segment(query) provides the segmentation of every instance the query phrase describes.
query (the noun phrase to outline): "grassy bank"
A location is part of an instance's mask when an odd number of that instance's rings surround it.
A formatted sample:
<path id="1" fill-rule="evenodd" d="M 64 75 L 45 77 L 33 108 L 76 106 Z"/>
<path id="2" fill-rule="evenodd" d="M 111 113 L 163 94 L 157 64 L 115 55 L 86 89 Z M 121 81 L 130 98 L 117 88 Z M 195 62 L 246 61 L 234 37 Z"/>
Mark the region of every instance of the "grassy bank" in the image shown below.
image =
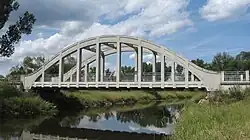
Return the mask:
<path id="1" fill-rule="evenodd" d="M 140 103 L 147 102 L 156 101 L 156 100 L 160 101 L 165 100 L 174 101 L 178 101 L 187 99 L 191 99 L 195 100 L 199 99 L 206 94 L 203 93 L 205 92 L 185 91 L 181 92 L 171 91 L 160 91 L 156 92 L 144 91 L 99 91 L 95 90 L 97 91 L 80 91 L 68 93 L 64 94 L 68 97 L 73 98 L 80 102 L 83 106 L 88 107 L 109 106 L 115 104 L 117 105 L 122 104 L 132 104 L 140 102 Z"/>
<path id="2" fill-rule="evenodd" d="M 21 118 L 32 117 L 42 115 L 53 115 L 57 113 L 57 111 L 56 106 L 51 103 L 47 102 L 43 100 L 39 97 L 30 95 L 26 93 L 25 97 L 23 93 L 16 88 L 5 81 L 1 81 L 0 84 L 0 117 L 1 119 L 8 118 Z"/>
<path id="3" fill-rule="evenodd" d="M 30 117 L 42 115 L 53 115 L 57 113 L 57 111 L 56 106 L 50 103 L 45 101 L 38 97 L 15 97 L 11 98 L 5 99 L 0 102 L 2 102 L 0 107 L 1 117 L 15 117 L 13 118 L 22 117 Z"/>
<path id="4" fill-rule="evenodd" d="M 249 90 L 236 90 L 234 89 L 225 94 L 219 93 L 210 99 L 210 103 L 201 105 L 195 104 L 188 105 L 185 109 L 180 120 L 177 125 L 175 134 L 174 139 L 179 140 L 184 140 L 188 139 L 197 140 L 239 140 L 250 139 L 250 105 Z"/>

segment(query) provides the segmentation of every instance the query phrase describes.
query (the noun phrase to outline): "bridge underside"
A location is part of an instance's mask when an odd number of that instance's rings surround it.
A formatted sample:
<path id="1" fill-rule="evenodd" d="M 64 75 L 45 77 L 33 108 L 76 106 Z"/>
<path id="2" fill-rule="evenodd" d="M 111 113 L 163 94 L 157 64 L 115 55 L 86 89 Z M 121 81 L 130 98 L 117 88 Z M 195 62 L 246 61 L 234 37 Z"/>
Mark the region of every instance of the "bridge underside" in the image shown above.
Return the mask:
<path id="1" fill-rule="evenodd" d="M 78 42 L 68 47 L 60 52 L 54 57 L 35 72 L 27 76 L 23 81 L 26 89 L 35 88 L 163 88 L 204 88 L 208 90 L 216 90 L 220 88 L 221 81 L 224 77 L 219 73 L 206 70 L 197 66 L 181 56 L 169 50 L 165 47 L 153 44 L 152 42 L 138 38 L 123 36 L 99 36 L 101 37 L 92 38 Z M 135 56 L 134 59 L 134 67 L 128 72 L 124 71 L 121 66 L 121 56 L 122 52 L 133 52 Z M 116 59 L 114 71 L 108 71 L 105 66 L 106 57 L 114 54 L 116 55 L 114 59 Z M 143 61 L 143 56 L 146 54 L 150 54 L 151 58 L 150 67 L 151 71 L 145 71 Z M 66 69 L 66 61 L 72 61 L 68 58 L 75 56 L 75 63 L 71 67 Z M 246 72 L 245 81 L 249 81 L 249 73 Z M 58 68 L 58 71 L 52 75 L 48 73 Z"/>

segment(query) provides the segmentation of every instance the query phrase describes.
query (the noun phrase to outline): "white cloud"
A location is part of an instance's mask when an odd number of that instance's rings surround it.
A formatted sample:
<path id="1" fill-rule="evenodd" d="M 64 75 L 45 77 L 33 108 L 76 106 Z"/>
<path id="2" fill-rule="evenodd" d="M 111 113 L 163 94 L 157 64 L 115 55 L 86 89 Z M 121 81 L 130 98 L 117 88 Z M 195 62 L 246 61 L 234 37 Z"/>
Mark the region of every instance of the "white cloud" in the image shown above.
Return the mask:
<path id="1" fill-rule="evenodd" d="M 137 131 L 141 129 L 138 127 L 129 125 L 128 128 L 133 131 Z"/>
<path id="2" fill-rule="evenodd" d="M 58 52 L 66 46 L 80 40 L 95 36 L 111 34 L 122 35 L 127 35 L 145 37 L 149 38 L 158 37 L 173 33 L 182 28 L 192 26 L 192 22 L 189 18 L 189 14 L 186 10 L 189 0 L 136 0 L 115 0 L 111 2 L 108 0 L 98 0 L 100 1 L 84 0 L 80 1 L 74 0 L 70 1 L 66 0 L 57 0 L 53 1 L 49 0 L 39 0 L 30 2 L 29 0 L 20 0 L 21 10 L 24 9 L 29 10 L 35 14 L 37 19 L 37 25 L 35 29 L 39 31 L 34 35 L 37 38 L 33 40 L 22 40 L 16 47 L 15 53 L 11 58 L 12 63 L 7 65 L 7 61 L 0 60 L 8 68 L 16 64 L 26 56 L 37 56 L 39 55 L 50 56 Z M 58 31 L 47 38 L 43 37 L 48 35 L 46 29 Z M 112 22 L 116 21 L 116 24 L 106 24 L 102 22 L 102 18 Z M 38 7 L 33 5 L 40 5 Z"/>
<path id="3" fill-rule="evenodd" d="M 249 8 L 250 0 L 208 0 L 206 4 L 200 10 L 200 12 L 203 18 L 209 20 L 207 21 L 212 21 L 229 18 L 231 17 L 238 16 L 242 14 L 246 13 L 248 6 Z"/>
<path id="4" fill-rule="evenodd" d="M 130 55 L 129 56 L 130 59 L 135 59 L 135 53 L 134 53 Z"/>
<path id="5" fill-rule="evenodd" d="M 149 54 L 143 54 L 143 59 L 147 62 L 149 62 L 149 60 L 153 60 L 153 54 L 151 53 Z M 130 60 L 131 59 L 135 59 L 135 53 L 131 53 L 133 54 L 129 55 Z M 160 58 L 157 54 L 156 57 L 156 59 L 158 62 Z"/>

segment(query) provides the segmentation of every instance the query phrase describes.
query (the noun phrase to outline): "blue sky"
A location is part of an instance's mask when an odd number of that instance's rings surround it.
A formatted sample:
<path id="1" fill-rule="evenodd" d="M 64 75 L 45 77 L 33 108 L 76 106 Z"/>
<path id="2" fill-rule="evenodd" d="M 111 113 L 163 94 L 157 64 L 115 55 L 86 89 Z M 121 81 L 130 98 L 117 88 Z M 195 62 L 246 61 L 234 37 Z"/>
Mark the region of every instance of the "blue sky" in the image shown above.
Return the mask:
<path id="1" fill-rule="evenodd" d="M 34 29 L 31 35 L 23 37 L 20 43 L 16 45 L 16 50 L 13 56 L 9 58 L 0 58 L 0 74 L 6 74 L 11 67 L 19 63 L 26 56 L 43 56 L 49 58 L 66 46 L 80 40 L 95 36 L 109 34 L 117 34 L 137 36 L 150 40 L 157 44 L 165 46 L 189 59 L 201 58 L 211 62 L 213 56 L 219 52 L 228 52 L 233 55 L 237 54 L 241 51 L 246 51 L 250 50 L 250 19 L 249 8 L 250 0 L 157 0 L 140 0 L 136 1 L 132 0 L 113 0 L 112 2 L 108 0 L 74 0 L 70 1 L 66 0 L 36 0 L 32 1 L 26 0 L 19 0 L 21 6 L 18 12 L 12 13 L 9 24 L 13 22 L 26 10 L 33 12 L 37 19 Z M 133 64 L 133 59 L 127 59 L 132 53 L 127 53 L 123 55 L 123 64 Z M 115 60 L 111 56 L 107 61 L 106 65 L 111 67 Z"/>

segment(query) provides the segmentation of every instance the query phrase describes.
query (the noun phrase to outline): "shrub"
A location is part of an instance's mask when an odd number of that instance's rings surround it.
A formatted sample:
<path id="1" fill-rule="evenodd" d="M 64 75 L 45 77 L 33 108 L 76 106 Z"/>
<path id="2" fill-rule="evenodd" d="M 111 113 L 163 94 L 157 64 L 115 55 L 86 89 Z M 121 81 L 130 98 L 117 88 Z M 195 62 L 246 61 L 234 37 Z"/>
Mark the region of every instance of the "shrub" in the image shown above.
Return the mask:
<path id="1" fill-rule="evenodd" d="M 226 90 L 219 90 L 211 93 L 211 95 L 213 96 L 209 97 L 209 101 L 212 103 L 231 103 L 235 101 L 238 101 L 243 100 L 247 98 L 250 92 L 250 89 L 249 88 L 243 89 L 239 87 L 241 86 L 234 86 L 232 87 L 225 91 Z"/>
<path id="2" fill-rule="evenodd" d="M 229 88 L 229 94 L 231 97 L 232 98 L 237 100 L 241 100 L 245 99 L 247 95 L 246 90 L 242 89 L 238 86 L 233 86 L 235 87 Z"/>
<path id="3" fill-rule="evenodd" d="M 3 115 L 3 117 L 24 117 L 22 116 L 28 117 L 40 115 L 54 115 L 57 111 L 56 106 L 55 106 L 51 103 L 47 102 L 43 100 L 39 97 L 14 97 L 12 98 L 4 99 L 2 102 L 1 111 L 1 115 Z"/>
<path id="4" fill-rule="evenodd" d="M 3 99 L 7 98 L 20 96 L 20 91 L 15 87 L 6 81 L 0 81 L 0 100 Z"/>

